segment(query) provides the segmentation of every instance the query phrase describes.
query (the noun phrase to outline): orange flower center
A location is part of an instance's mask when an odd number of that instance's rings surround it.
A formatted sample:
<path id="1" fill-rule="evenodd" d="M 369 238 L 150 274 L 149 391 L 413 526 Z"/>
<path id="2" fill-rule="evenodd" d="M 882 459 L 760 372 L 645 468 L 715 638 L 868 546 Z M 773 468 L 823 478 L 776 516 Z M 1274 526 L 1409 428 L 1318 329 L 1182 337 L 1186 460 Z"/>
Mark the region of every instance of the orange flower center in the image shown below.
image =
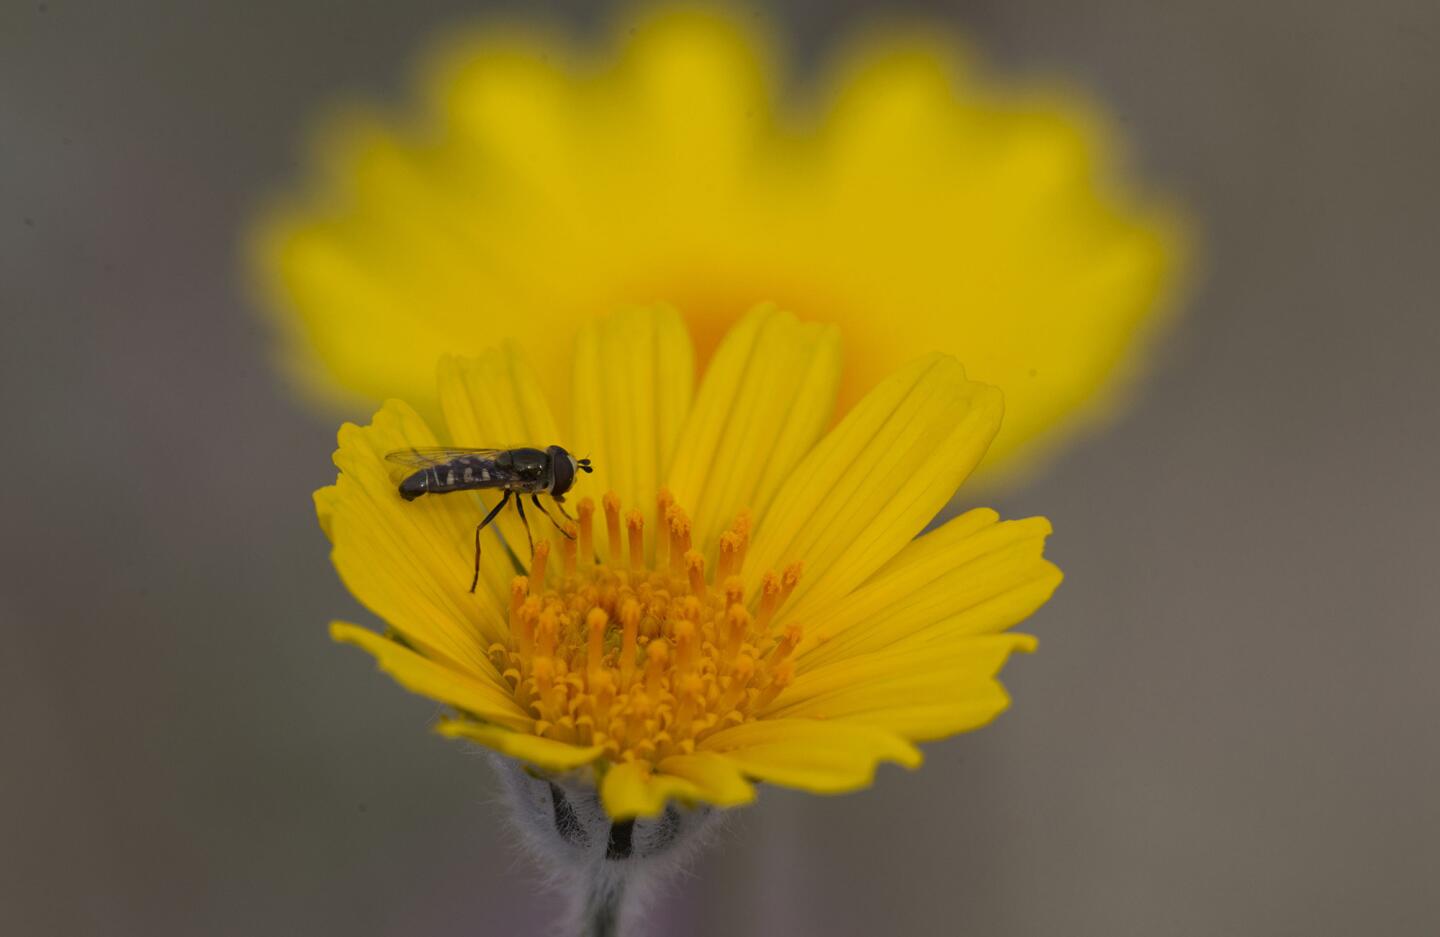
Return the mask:
<path id="1" fill-rule="evenodd" d="M 720 540 L 716 569 L 707 573 L 705 557 L 691 546 L 691 521 L 663 490 L 657 500 L 662 529 L 647 542 L 644 517 L 634 508 L 622 517 L 620 500 L 612 491 L 603 498 L 605 544 L 596 544 L 595 505 L 588 497 L 580 502 L 572 539 L 558 540 L 564 568 L 550 571 L 552 587 L 545 585 L 552 549 L 550 542 L 537 544 L 529 576 L 517 576 L 512 584 L 509 642 L 489 649 L 521 706 L 536 718 L 535 734 L 574 744 L 603 746 L 610 759 L 657 761 L 673 754 L 691 753 L 707 733 L 754 718 L 794 677 L 792 654 L 803 633 L 795 624 L 776 633 L 771 620 L 800 579 L 800 564 L 763 576 L 757 602 L 747 603 L 740 575 L 751 531 L 748 513 L 742 512 Z"/>

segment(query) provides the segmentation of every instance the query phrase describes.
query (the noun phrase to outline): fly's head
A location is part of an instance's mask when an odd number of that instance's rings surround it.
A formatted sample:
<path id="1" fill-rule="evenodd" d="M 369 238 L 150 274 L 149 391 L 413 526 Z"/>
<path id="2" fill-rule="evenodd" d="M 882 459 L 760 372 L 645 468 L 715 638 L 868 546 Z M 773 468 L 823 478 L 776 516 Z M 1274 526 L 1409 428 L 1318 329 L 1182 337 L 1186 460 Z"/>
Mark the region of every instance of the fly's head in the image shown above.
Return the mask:
<path id="1" fill-rule="evenodd" d="M 579 472 L 592 473 L 593 469 L 588 458 L 577 459 L 562 447 L 553 445 L 546 450 L 550 460 L 553 479 L 549 494 L 557 501 L 563 501 L 565 493 L 570 490 Z"/>

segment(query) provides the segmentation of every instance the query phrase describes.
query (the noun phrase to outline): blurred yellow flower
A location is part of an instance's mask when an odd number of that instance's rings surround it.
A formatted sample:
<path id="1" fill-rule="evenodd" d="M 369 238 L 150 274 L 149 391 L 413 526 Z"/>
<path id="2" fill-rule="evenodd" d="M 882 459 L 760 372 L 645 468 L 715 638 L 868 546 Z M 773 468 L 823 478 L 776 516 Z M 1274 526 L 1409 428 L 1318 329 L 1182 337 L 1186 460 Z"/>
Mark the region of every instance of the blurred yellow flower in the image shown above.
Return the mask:
<path id="1" fill-rule="evenodd" d="M 412 126 L 355 114 L 334 120 L 320 139 L 318 179 L 307 196 L 276 208 L 257 228 L 258 267 L 286 333 L 287 362 L 302 384 L 321 395 L 371 401 L 399 394 L 433 414 L 432 364 L 441 354 L 474 352 L 510 337 L 539 365 L 536 380 L 559 399 L 568 395 L 566 370 L 556 365 L 583 322 L 596 313 L 662 301 L 682 311 L 705 361 L 726 329 L 758 301 L 773 301 L 809 320 L 838 323 L 848 337 L 839 395 L 846 406 L 903 362 L 935 348 L 960 356 L 975 378 L 1004 389 L 1009 412 L 988 464 L 1012 466 L 1104 409 L 1142 351 L 1176 267 L 1177 226 L 1167 213 L 1135 203 L 1111 175 L 1110 137 L 1096 115 L 1066 93 L 995 91 L 975 81 L 961 52 L 934 36 L 898 35 L 857 44 L 838 59 L 803 108 L 781 103 L 779 68 L 765 36 L 737 16 L 698 7 L 661 7 L 620 30 L 614 57 L 588 57 L 555 36 L 498 27 L 452 43 L 431 61 L 424 122 Z"/>
<path id="2" fill-rule="evenodd" d="M 424 418 L 393 399 L 364 428 L 348 423 L 339 431 L 336 484 L 315 493 L 336 568 L 353 594 L 391 627 L 385 636 L 345 622 L 332 626 L 335 638 L 362 646 L 399 682 L 454 709 L 439 731 L 474 740 L 549 772 L 587 771 L 614 819 L 657 814 L 670 798 L 728 806 L 749 801 L 755 779 L 823 793 L 866 786 L 880 760 L 918 765 L 916 743 L 981 726 L 1005 708 L 1008 698 L 995 677 L 1010 652 L 1034 648 L 1030 636 L 1004 633 L 1049 599 L 1061 573 L 1041 556 L 1050 525 L 1042 518 L 1002 522 L 992 510 L 973 510 L 915 540 L 978 462 L 1001 424 L 1001 392 L 972 381 L 948 355 L 922 357 L 882 381 L 831 427 L 842 361 L 837 331 L 766 308 L 744 317 L 719 345 L 697 391 L 690 338 L 678 314 L 664 309 L 628 311 L 581 327 L 573 363 L 575 412 L 562 423 L 537 388 L 539 374 L 514 343 L 472 359 L 443 358 L 437 383 L 450 445 L 480 447 L 505 439 L 557 444 L 592 459 L 596 473 L 573 493 L 605 492 L 600 508 L 586 496 L 566 537 L 553 533 L 529 555 L 520 518 L 504 511 L 484 533 L 478 589 L 471 594 L 474 525 L 497 500 L 489 491 L 401 499 L 385 455 L 437 444 Z"/>

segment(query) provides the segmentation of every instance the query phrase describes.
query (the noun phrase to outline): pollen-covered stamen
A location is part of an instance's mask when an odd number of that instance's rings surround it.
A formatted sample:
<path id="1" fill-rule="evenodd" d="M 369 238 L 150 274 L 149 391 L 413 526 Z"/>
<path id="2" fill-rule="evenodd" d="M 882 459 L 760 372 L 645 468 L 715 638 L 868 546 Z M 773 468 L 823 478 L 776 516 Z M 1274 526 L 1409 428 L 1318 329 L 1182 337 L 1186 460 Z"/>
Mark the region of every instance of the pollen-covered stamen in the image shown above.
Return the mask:
<path id="1" fill-rule="evenodd" d="M 730 528 L 721 536 L 719 544 L 719 560 L 716 573 L 716 582 L 723 582 L 733 575 L 739 574 L 742 569 L 749 540 L 751 522 L 749 512 L 742 511 Z"/>
<path id="2" fill-rule="evenodd" d="M 604 669 L 603 650 L 603 636 L 610 617 L 605 610 L 597 607 L 591 609 L 587 615 L 586 624 L 589 635 L 587 657 L 587 675 L 593 691 L 595 681 Z"/>
<path id="3" fill-rule="evenodd" d="M 594 501 L 587 496 L 580 501 L 577 508 L 579 531 L 579 542 L 578 549 L 579 555 L 587 565 L 592 562 L 595 555 L 593 537 L 593 518 L 595 511 Z"/>
<path id="4" fill-rule="evenodd" d="M 667 523 L 669 538 L 670 571 L 677 579 L 685 574 L 685 556 L 691 549 L 690 522 L 682 507 L 673 504 L 667 511 Z"/>
<path id="5" fill-rule="evenodd" d="M 608 545 L 608 561 L 611 566 L 618 567 L 622 565 L 622 546 L 620 522 L 620 499 L 613 491 L 606 493 L 602 500 L 606 521 Z"/>
<path id="6" fill-rule="evenodd" d="M 723 718 L 735 709 L 741 696 L 747 688 L 755 669 L 755 660 L 747 653 L 742 653 L 735 659 L 733 671 L 729 678 L 728 686 L 719 699 L 716 709 L 717 713 Z"/>
<path id="7" fill-rule="evenodd" d="M 793 592 L 799 581 L 803 572 L 803 563 L 797 561 L 786 567 L 781 580 L 781 592 L 778 605 L 783 606 Z"/>
<path id="8" fill-rule="evenodd" d="M 766 572 L 762 578 L 761 589 L 761 599 L 757 619 L 758 628 L 764 629 L 768 626 L 781 601 L 781 579 L 772 572 Z"/>
<path id="9" fill-rule="evenodd" d="M 716 570 L 717 580 L 723 582 L 736 572 L 739 565 L 736 561 L 740 548 L 738 539 L 733 532 L 727 532 L 721 535 L 719 546 L 719 557 Z"/>
<path id="10" fill-rule="evenodd" d="M 684 618 L 674 623 L 672 630 L 674 636 L 675 650 L 675 668 L 682 673 L 690 673 L 694 668 L 699 648 L 698 641 L 697 629 L 694 623 Z"/>
<path id="11" fill-rule="evenodd" d="M 786 628 L 781 640 L 777 642 L 766 661 L 773 667 L 777 666 L 791 654 L 799 643 L 803 635 L 802 629 L 797 625 L 791 625 Z"/>
<path id="12" fill-rule="evenodd" d="M 656 499 L 658 523 L 648 544 L 645 519 L 637 509 L 626 512 L 613 492 L 602 498 L 608 549 L 597 555 L 594 542 L 595 502 L 582 499 L 572 539 L 557 542 L 564 561 L 563 575 L 545 576 L 554 542 L 537 544 L 529 576 L 516 577 L 511 586 L 508 642 L 491 649 L 517 700 L 535 719 L 534 732 L 550 739 L 602 747 L 610 759 L 639 759 L 652 764 L 670 755 L 691 752 L 709 732 L 757 717 L 794 677 L 794 652 L 803 634 L 797 625 L 772 634 L 772 623 L 800 577 L 798 564 L 763 576 L 759 595 L 748 601 L 741 575 L 750 533 L 749 516 L 742 513 L 721 537 L 712 576 L 707 556 L 693 546 L 689 515 L 664 491 Z"/>
<path id="13" fill-rule="evenodd" d="M 743 647 L 751 625 L 751 617 L 747 609 L 737 602 L 729 605 L 725 618 L 723 653 L 726 660 L 733 660 Z"/>
<path id="14" fill-rule="evenodd" d="M 522 610 L 523 614 L 535 620 L 534 630 L 535 634 L 535 652 L 537 656 L 551 657 L 556 649 L 558 634 L 558 620 L 552 608 L 541 611 L 538 601 L 530 598 Z"/>
<path id="15" fill-rule="evenodd" d="M 752 710 L 761 710 L 770 704 L 782 690 L 792 682 L 794 674 L 794 664 L 790 661 L 785 661 L 773 670 L 773 675 L 769 682 L 761 691 L 752 704 Z"/>
<path id="16" fill-rule="evenodd" d="M 668 530 L 670 508 L 675 504 L 673 496 L 667 488 L 662 488 L 657 495 L 657 522 L 661 535 L 655 538 L 655 569 L 662 569 L 666 568 L 668 553 L 668 536 L 663 532 Z"/>
<path id="17" fill-rule="evenodd" d="M 739 576 L 732 576 L 724 580 L 725 603 L 728 607 L 742 604 L 744 599 L 744 589 L 743 582 Z"/>
<path id="18" fill-rule="evenodd" d="M 533 636 L 534 620 L 521 615 L 528 593 L 528 578 L 524 576 L 517 576 L 512 579 L 509 623 L 511 635 L 522 660 L 529 658 L 533 651 Z"/>
<path id="19" fill-rule="evenodd" d="M 529 577 L 532 594 L 539 596 L 544 592 L 544 583 L 546 567 L 551 547 L 550 541 L 542 541 L 535 546 Z"/>
<path id="20" fill-rule="evenodd" d="M 620 683 L 622 690 L 628 688 L 632 681 L 636 665 L 636 653 L 638 641 L 638 631 L 641 614 L 641 605 L 633 598 L 627 598 L 622 605 L 620 614 L 622 629 L 622 640 L 619 659 Z"/>
<path id="21" fill-rule="evenodd" d="M 564 536 L 559 539 L 563 558 L 563 572 L 566 579 L 572 578 L 575 574 L 577 566 L 577 547 L 578 527 L 575 522 L 568 521 L 563 525 Z"/>
<path id="22" fill-rule="evenodd" d="M 685 560 L 687 575 L 691 590 L 694 596 L 702 598 L 707 594 L 707 589 L 704 575 L 705 567 L 705 561 L 703 555 L 692 549 L 686 553 Z"/>
<path id="23" fill-rule="evenodd" d="M 641 572 L 644 568 L 644 553 L 643 534 L 644 522 L 642 513 L 638 510 L 633 509 L 627 513 L 626 522 L 630 563 L 630 569 L 634 572 Z"/>
<path id="24" fill-rule="evenodd" d="M 647 645 L 646 654 L 645 691 L 651 699 L 660 700 L 664 692 L 665 674 L 669 656 L 668 645 L 662 641 L 653 641 Z"/>

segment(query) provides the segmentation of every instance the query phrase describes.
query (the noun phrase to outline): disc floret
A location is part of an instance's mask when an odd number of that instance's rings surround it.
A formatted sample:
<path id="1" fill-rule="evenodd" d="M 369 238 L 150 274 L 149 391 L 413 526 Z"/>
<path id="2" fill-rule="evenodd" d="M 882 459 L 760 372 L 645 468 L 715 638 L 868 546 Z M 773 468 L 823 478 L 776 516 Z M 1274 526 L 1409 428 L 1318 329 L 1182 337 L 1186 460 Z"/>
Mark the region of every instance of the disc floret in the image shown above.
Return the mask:
<path id="1" fill-rule="evenodd" d="M 640 509 L 625 511 L 614 491 L 602 497 L 603 543 L 596 543 L 596 506 L 589 498 L 580 501 L 573 539 L 557 540 L 564 559 L 559 570 L 552 568 L 550 541 L 537 545 L 528 576 L 516 576 L 511 587 L 508 642 L 492 645 L 491 652 L 519 704 L 536 719 L 534 733 L 558 741 L 601 748 L 610 760 L 658 762 L 671 755 L 693 753 L 698 742 L 719 729 L 755 719 L 794 678 L 793 654 L 804 633 L 799 625 L 774 629 L 773 617 L 799 581 L 800 564 L 762 576 L 757 595 L 747 597 L 741 575 L 750 538 L 751 518 L 743 510 L 720 538 L 713 573 L 692 541 L 688 514 L 663 490 L 657 499 L 658 530 L 649 531 Z"/>

